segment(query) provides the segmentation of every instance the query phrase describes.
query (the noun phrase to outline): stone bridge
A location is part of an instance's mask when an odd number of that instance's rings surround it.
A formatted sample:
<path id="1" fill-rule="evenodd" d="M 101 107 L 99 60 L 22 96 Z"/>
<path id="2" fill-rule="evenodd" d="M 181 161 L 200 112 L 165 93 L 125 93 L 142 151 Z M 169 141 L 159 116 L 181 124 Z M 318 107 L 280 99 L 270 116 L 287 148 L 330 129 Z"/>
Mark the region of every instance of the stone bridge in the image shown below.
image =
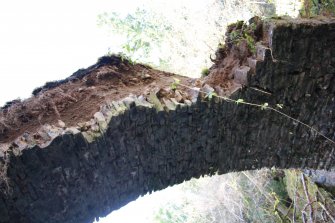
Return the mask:
<path id="1" fill-rule="evenodd" d="M 217 173 L 222 174 L 235 171 L 251 170 L 266 167 L 289 168 L 335 169 L 335 145 L 309 128 L 271 110 L 233 103 L 217 98 L 210 100 L 200 96 L 191 103 L 179 103 L 155 101 L 151 103 L 136 96 L 106 104 L 94 117 L 96 124 L 96 132 L 84 132 L 71 128 L 56 137 L 45 146 L 37 145 L 21 150 L 12 146 L 0 154 L 1 179 L 0 204 L 0 222 L 79 222 L 88 223 L 99 217 L 104 216 L 143 195 L 149 192 L 160 190 L 192 178 Z M 229 97 L 259 104 L 267 103 L 274 108 L 276 104 L 283 104 L 282 112 L 316 129 L 331 140 L 335 140 L 335 19 L 320 19 L 318 20 L 267 20 L 269 48 L 257 44 L 257 58 L 248 60 L 250 69 L 245 76 L 235 73 L 235 78 L 244 78 L 244 86 Z"/>

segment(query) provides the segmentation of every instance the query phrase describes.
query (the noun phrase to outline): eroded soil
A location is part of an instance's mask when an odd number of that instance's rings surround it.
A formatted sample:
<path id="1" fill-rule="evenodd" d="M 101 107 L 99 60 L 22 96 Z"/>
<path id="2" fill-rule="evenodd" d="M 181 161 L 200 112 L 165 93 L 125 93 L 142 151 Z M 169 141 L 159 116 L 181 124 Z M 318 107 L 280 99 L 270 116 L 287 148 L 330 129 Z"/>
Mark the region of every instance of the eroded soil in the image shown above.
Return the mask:
<path id="1" fill-rule="evenodd" d="M 43 87 L 37 89 L 33 92 L 35 96 L 23 101 L 14 101 L 10 102 L 0 110 L 0 143 L 9 142 L 26 132 L 32 133 L 44 124 L 58 125 L 58 119 L 65 123 L 66 126 L 74 126 L 78 123 L 90 120 L 105 102 L 116 100 L 126 97 L 130 94 L 139 95 L 146 95 L 151 91 L 155 91 L 168 86 L 174 81 L 172 77 L 175 74 L 155 70 L 147 66 L 138 64 L 134 65 L 125 60 L 123 62 L 118 56 L 111 56 L 107 62 L 100 59 L 96 65 L 85 70 L 80 70 L 79 75 L 58 82 L 48 83 Z M 189 78 L 178 76 L 178 77 L 184 84 Z"/>

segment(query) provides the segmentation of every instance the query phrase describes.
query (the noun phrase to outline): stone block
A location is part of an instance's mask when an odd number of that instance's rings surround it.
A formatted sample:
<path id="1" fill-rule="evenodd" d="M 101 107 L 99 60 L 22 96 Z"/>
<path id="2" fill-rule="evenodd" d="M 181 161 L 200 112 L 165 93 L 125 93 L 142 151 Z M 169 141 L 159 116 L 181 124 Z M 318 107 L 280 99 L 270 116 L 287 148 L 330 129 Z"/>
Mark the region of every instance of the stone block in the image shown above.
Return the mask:
<path id="1" fill-rule="evenodd" d="M 103 131 L 107 128 L 107 124 L 106 120 L 104 116 L 101 112 L 97 112 L 94 114 L 94 118 L 96 122 L 99 126 L 101 131 Z"/>
<path id="2" fill-rule="evenodd" d="M 168 111 L 172 110 L 172 111 L 176 109 L 176 104 L 171 101 L 171 100 L 163 98 L 163 101 Z"/>
<path id="3" fill-rule="evenodd" d="M 249 58 L 247 59 L 248 65 L 250 68 L 250 72 L 253 74 L 255 74 L 256 70 L 257 60 L 252 58 Z"/>
<path id="4" fill-rule="evenodd" d="M 258 43 L 256 45 L 256 59 L 260 61 L 265 61 L 270 55 L 271 57 L 271 52 L 269 48 L 265 46 Z"/>
<path id="5" fill-rule="evenodd" d="M 233 72 L 234 80 L 235 82 L 240 84 L 243 85 L 247 85 L 248 79 L 248 74 L 250 70 L 250 67 L 244 66 L 240 66 L 242 67 L 236 68 Z"/>
<path id="6" fill-rule="evenodd" d="M 149 102 L 153 104 L 157 111 L 162 111 L 164 110 L 163 106 L 155 93 L 151 92 L 148 98 Z"/>

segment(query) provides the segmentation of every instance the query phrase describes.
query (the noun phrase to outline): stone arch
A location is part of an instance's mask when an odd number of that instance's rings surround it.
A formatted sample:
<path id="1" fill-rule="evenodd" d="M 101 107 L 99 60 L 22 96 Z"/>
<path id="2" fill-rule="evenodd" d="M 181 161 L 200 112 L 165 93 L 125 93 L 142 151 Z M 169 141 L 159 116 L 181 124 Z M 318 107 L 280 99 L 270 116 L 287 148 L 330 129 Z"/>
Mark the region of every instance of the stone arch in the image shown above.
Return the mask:
<path id="1" fill-rule="evenodd" d="M 135 96 L 116 102 L 107 103 L 94 117 L 96 130 L 82 132 L 73 128 L 69 128 L 44 146 L 36 145 L 22 150 L 18 147 L 11 147 L 0 156 L 0 165 L 5 174 L 1 177 L 0 222 L 91 222 L 97 217 L 106 215 L 142 195 L 152 191 L 160 190 L 192 178 L 208 174 L 256 169 L 264 167 L 325 169 L 333 169 L 335 165 L 334 145 L 309 129 L 270 110 L 263 110 L 245 105 L 240 105 L 215 98 L 208 100 L 200 96 L 191 103 L 174 103 L 170 101 L 163 104 L 158 100 L 153 99 L 151 103 Z M 261 104 L 266 102 L 272 105 L 284 103 L 283 112 L 317 129 L 331 139 L 335 140 L 335 31 L 335 21 L 297 20 L 274 20 L 267 24 L 272 38 L 270 44 L 272 51 L 261 45 L 257 45 L 257 60 L 250 58 L 248 61 L 251 72 L 243 73 L 243 69 L 235 71 L 235 79 L 239 77 L 246 80 L 246 85 L 232 94 L 231 99 L 242 98 L 246 101 Z"/>

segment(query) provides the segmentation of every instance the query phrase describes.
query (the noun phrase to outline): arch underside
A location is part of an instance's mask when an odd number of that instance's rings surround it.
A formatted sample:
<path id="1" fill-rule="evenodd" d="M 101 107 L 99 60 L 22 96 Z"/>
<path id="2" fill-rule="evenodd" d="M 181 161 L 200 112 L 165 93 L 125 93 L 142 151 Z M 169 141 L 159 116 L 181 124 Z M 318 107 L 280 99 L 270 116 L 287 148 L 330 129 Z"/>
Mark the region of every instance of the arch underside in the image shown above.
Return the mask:
<path id="1" fill-rule="evenodd" d="M 46 147 L 35 146 L 22 151 L 11 150 L 1 157 L 1 167 L 6 169 L 6 173 L 1 182 L 0 222 L 91 222 L 97 217 L 104 216 L 142 195 L 152 191 L 160 190 L 192 178 L 217 172 L 221 174 L 230 172 L 257 169 L 265 167 L 327 169 L 335 168 L 335 146 L 315 132 L 299 123 L 272 111 L 241 104 L 232 103 L 216 98 L 209 100 L 200 97 L 190 105 L 178 105 L 174 109 L 159 111 L 152 106 L 141 104 L 135 99 L 131 101 L 110 103 L 105 108 L 113 114 L 106 123 L 98 123 L 102 130 L 98 136 L 93 137 L 80 132 L 64 134 L 57 137 Z M 231 98 L 259 104 L 268 103 L 269 105 L 284 104 L 282 112 L 307 124 L 335 141 L 335 20 L 312 22 L 307 20 L 298 22 L 294 21 L 272 21 L 273 29 L 271 45 L 272 51 L 267 50 L 263 60 L 257 61 L 254 73 L 249 75 L 247 85 L 233 94 Z"/>

